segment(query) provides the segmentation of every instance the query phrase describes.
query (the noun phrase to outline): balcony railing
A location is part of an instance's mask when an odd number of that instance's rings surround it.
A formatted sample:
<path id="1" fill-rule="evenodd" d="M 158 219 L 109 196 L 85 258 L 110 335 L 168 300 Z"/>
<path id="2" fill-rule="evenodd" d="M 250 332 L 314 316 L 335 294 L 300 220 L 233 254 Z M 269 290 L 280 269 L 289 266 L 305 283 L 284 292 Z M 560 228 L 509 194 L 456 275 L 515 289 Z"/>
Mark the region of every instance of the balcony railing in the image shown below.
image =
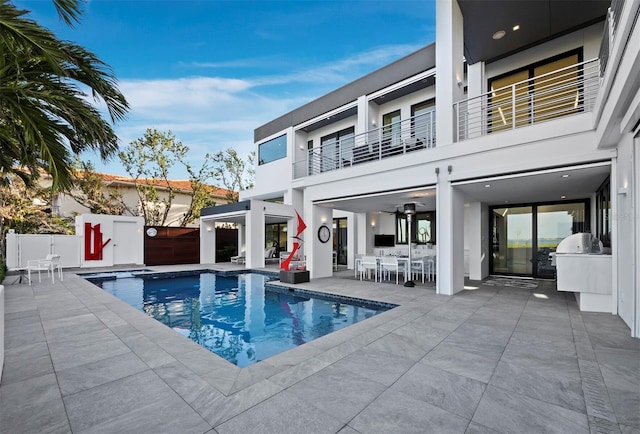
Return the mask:
<path id="1" fill-rule="evenodd" d="M 480 96 L 454 103 L 457 140 L 460 141 L 497 132 L 514 129 L 578 113 L 592 111 L 599 88 L 599 60 L 595 59 L 564 68 L 488 92 Z"/>
<path id="2" fill-rule="evenodd" d="M 600 77 L 604 78 L 605 73 L 610 53 L 611 48 L 615 39 L 622 11 L 624 7 L 624 0 L 613 0 L 610 7 L 607 12 L 601 43 L 599 55 L 600 61 Z"/>
<path id="3" fill-rule="evenodd" d="M 374 161 L 415 151 L 435 147 L 435 110 L 431 110 L 401 121 L 383 126 L 358 135 L 350 135 L 338 140 L 327 141 L 321 146 L 306 150 L 306 159 L 294 162 L 293 170 L 295 179 L 350 167 L 359 164 Z"/>

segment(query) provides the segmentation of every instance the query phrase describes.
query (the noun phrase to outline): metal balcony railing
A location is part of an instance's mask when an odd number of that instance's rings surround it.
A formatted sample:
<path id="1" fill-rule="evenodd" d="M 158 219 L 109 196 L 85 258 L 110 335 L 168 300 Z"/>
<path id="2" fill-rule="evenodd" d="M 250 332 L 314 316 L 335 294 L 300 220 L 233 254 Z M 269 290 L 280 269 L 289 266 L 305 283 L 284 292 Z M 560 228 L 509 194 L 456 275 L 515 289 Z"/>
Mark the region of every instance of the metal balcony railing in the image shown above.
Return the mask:
<path id="1" fill-rule="evenodd" d="M 407 119 L 378 128 L 356 135 L 349 135 L 338 140 L 326 141 L 321 146 L 306 150 L 306 159 L 294 162 L 293 172 L 295 179 L 350 167 L 359 164 L 374 161 L 423 149 L 435 147 L 435 110 L 430 110 Z"/>
<path id="2" fill-rule="evenodd" d="M 592 111 L 599 88 L 599 60 L 595 59 L 567 67 L 501 88 L 492 90 L 480 96 L 454 103 L 455 122 L 455 132 L 459 141 L 507 130 L 510 130 L 578 113 Z"/>
<path id="3" fill-rule="evenodd" d="M 616 35 L 623 8 L 624 8 L 625 0 L 613 0 L 607 13 L 604 26 L 599 54 L 600 62 L 600 77 L 604 78 L 605 73 L 611 49 L 615 40 L 615 35 Z"/>

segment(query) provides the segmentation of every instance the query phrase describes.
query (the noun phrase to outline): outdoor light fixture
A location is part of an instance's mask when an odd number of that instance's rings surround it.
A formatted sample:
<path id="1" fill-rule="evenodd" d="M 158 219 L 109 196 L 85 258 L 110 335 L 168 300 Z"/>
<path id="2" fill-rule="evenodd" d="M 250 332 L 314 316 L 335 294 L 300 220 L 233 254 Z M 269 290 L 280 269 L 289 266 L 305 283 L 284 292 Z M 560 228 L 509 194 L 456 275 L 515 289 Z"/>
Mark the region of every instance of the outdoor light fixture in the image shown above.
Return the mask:
<path id="1" fill-rule="evenodd" d="M 506 32 L 503 30 L 499 30 L 494 33 L 492 37 L 494 40 L 498 40 L 502 38 L 506 35 Z"/>
<path id="2" fill-rule="evenodd" d="M 405 287 L 414 287 L 415 283 L 412 281 L 412 277 L 411 262 L 412 261 L 411 254 L 411 227 L 412 217 L 416 212 L 416 207 L 415 203 L 411 202 L 412 203 L 405 203 L 403 207 L 404 214 L 407 216 L 408 228 L 408 233 L 407 231 L 408 239 L 408 268 L 405 272 L 409 271 L 409 277 L 404 284 Z"/>

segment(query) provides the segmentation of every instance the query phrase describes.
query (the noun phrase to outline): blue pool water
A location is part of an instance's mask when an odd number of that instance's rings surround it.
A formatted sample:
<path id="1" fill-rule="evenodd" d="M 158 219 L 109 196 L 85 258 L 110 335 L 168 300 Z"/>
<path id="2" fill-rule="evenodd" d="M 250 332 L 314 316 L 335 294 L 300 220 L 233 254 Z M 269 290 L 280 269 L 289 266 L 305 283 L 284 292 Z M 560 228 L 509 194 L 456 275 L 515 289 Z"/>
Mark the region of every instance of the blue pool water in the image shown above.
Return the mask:
<path id="1" fill-rule="evenodd" d="M 270 277 L 259 274 L 250 273 L 233 276 L 224 276 L 209 272 L 203 272 L 198 274 L 159 278 L 157 274 L 105 280 L 89 278 L 94 283 L 110 293 L 239 367 L 245 367 L 375 315 L 393 306 L 357 303 L 345 304 L 344 300 L 322 298 L 308 292 L 292 293 L 287 289 L 266 284 Z"/>

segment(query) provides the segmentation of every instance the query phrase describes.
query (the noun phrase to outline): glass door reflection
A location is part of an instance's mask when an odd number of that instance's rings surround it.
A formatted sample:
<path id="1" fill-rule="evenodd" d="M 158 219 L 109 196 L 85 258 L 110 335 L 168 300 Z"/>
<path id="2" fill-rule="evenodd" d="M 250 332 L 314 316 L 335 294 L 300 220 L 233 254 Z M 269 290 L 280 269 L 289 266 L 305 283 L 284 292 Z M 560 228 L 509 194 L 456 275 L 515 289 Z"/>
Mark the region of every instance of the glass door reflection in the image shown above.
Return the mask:
<path id="1" fill-rule="evenodd" d="M 542 205 L 538 206 L 536 215 L 537 219 L 536 230 L 537 234 L 536 257 L 537 277 L 546 278 L 555 278 L 556 268 L 553 264 L 551 254 L 555 253 L 557 245 L 566 237 L 575 233 L 586 231 L 586 204 L 583 202 L 579 203 L 567 203 L 548 205 Z"/>
<path id="2" fill-rule="evenodd" d="M 533 270 L 532 256 L 533 252 L 533 206 L 527 206 L 516 207 L 494 208 L 492 215 L 492 274 L 506 274 L 533 275 Z"/>

